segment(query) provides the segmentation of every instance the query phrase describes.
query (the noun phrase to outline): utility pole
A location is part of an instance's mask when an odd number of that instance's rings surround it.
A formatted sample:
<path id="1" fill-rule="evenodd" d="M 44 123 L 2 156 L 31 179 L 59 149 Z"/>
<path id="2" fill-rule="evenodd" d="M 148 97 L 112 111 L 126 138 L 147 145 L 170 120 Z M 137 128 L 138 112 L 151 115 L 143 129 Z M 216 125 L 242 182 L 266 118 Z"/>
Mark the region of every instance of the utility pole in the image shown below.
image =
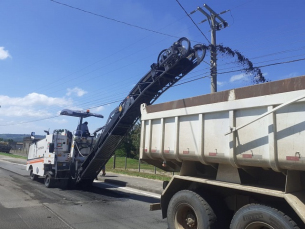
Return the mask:
<path id="1" fill-rule="evenodd" d="M 206 21 L 208 21 L 210 25 L 211 31 L 211 57 L 210 64 L 211 84 L 211 93 L 217 92 L 217 60 L 216 39 L 216 31 L 218 31 L 228 26 L 228 23 L 222 18 L 218 15 L 220 15 L 229 11 L 227 10 L 222 12 L 218 14 L 214 11 L 206 4 L 202 5 L 210 12 L 208 13 L 201 8 L 202 7 L 196 7 L 198 8 L 189 14 L 191 14 L 196 13 L 194 12 L 198 11 L 205 15 L 208 18 L 198 23 L 200 24 Z M 219 22 L 217 20 L 218 18 Z"/>

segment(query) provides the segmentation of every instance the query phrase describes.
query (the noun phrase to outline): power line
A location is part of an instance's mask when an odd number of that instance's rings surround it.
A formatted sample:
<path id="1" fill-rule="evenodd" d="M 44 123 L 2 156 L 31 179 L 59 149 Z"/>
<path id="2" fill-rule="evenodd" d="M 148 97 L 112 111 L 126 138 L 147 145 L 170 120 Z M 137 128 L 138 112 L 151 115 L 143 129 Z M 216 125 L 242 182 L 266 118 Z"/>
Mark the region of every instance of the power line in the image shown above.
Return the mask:
<path id="1" fill-rule="evenodd" d="M 281 62 L 258 66 L 258 68 L 262 68 L 265 67 L 278 65 L 282 64 L 286 64 L 295 62 L 304 61 L 305 59 L 305 58 L 299 58 L 301 59 L 297 59 L 288 61 Z M 57 116 L 53 116 L 45 118 L 28 121 L 18 123 L 14 124 L 10 124 L 0 125 L 1 126 L 8 126 L 22 124 L 34 122 L 39 121 L 46 120 L 54 118 L 59 117 L 59 115 L 55 115 Z M 201 76 L 196 79 L 190 80 L 189 81 L 174 85 L 172 87 L 178 86 L 195 81 L 201 79 L 211 77 L 209 76 Z M 91 107 L 90 109 L 94 108 L 111 104 L 122 101 L 123 100 L 118 100 L 110 102 Z M 219 72 L 218 74 L 225 74 L 229 73 L 238 72 L 245 70 L 246 69 L 237 69 L 239 70 L 235 70 L 223 72 Z"/>
<path id="2" fill-rule="evenodd" d="M 98 68 L 93 70 L 89 72 L 88 72 L 76 77 L 71 78 L 74 79 L 76 79 L 81 77 L 82 76 L 87 75 L 96 71 L 101 68 Z M 63 83 L 67 82 L 71 82 L 69 81 L 71 80 L 63 82 L 60 84 L 63 85 Z M 59 4 L 63 4 L 64 3 L 59 3 L 55 1 L 52 1 Z M 129 56 L 119 59 L 121 60 L 126 58 Z M 49 90 L 50 89 L 50 85 L 48 85 Z M 111 56 L 115 55 L 113 54 L 109 55 Z M 206 62 L 204 62 L 207 64 L 210 64 Z M 58 83 L 56 82 L 58 81 L 54 82 L 52 83 Z M 58 85 L 55 86 L 58 88 Z M 69 75 L 69 76 L 73 74 L 73 73 Z M 145 38 L 141 39 L 142 40 Z M 105 65 L 108 66 L 110 65 Z M 65 3 L 64 5 L 66 5 Z M 187 16 L 189 16 L 188 14 Z M 182 17 L 181 19 L 183 19 Z M 133 54 L 135 54 L 134 52 Z M 110 64 L 112 64 L 111 62 Z M 89 66 L 91 66 L 90 64 Z M 81 70 L 83 70 L 82 68 Z M 111 72 L 113 72 L 112 70 Z M 94 78 L 96 78 L 95 76 Z M 57 91 L 59 91 L 58 89 Z M 87 80 L 88 82 L 88 79 Z"/>
<path id="3" fill-rule="evenodd" d="M 119 23 L 136 28 L 147 31 L 155 33 L 161 35 L 167 36 L 169 37 L 180 38 L 180 37 L 164 33 L 160 32 L 150 29 L 146 28 L 136 25 L 122 21 L 112 18 L 99 14 L 89 11 L 76 7 L 63 3 L 53 0 L 49 0 L 51 1 L 58 4 L 80 11 L 86 13 L 96 16 L 112 21 Z"/>
<path id="4" fill-rule="evenodd" d="M 89 100 L 88 102 L 87 98 L 89 97 L 85 98 L 84 97 L 83 102 L 81 102 L 82 100 L 79 100 L 73 105 L 77 106 L 81 106 L 80 107 L 85 105 L 88 106 L 88 105 L 96 102 L 101 100 L 101 99 Z M 191 78 L 189 77 L 187 77 L 197 72 L 204 70 L 203 68 L 202 70 L 200 70 L 194 71 L 189 74 L 183 79 L 182 78 L 182 82 L 184 81 L 188 81 L 186 80 Z M 292 50 L 286 50 L 279 52 L 273 54 L 288 52 L 291 51 L 294 51 L 294 49 L 290 49 Z M 262 63 L 270 61 L 279 60 L 279 59 L 280 58 L 266 61 L 259 62 L 255 64 Z M 121 97 L 119 98 L 124 98 L 124 95 L 129 92 L 127 91 L 123 92 L 125 93 L 121 93 Z M 91 95 L 90 98 L 92 98 L 92 97 L 96 98 L 96 95 Z M 229 69 L 230 67 L 228 68 L 222 68 L 221 70 Z M 106 99 L 107 97 L 104 97 L 103 96 L 102 101 Z M 108 98 L 112 98 L 113 95 L 109 96 L 108 96 Z M 234 63 L 232 62 L 228 62 L 230 63 L 226 63 L 225 65 L 227 64 Z M 121 87 L 125 87 L 126 89 L 126 86 L 119 86 Z M 197 76 L 195 76 L 190 77 L 193 78 Z M 132 78 L 128 78 L 129 81 Z M 111 88 L 111 91 L 113 91 L 113 88 Z M 264 56 L 266 56 L 271 54 L 268 54 Z M 259 57 L 255 57 L 253 58 L 257 58 Z M 205 73 L 202 74 L 206 74 L 206 71 Z M 136 77 L 137 79 L 139 78 L 137 77 Z M 99 90 L 101 90 L 100 87 Z M 99 93 L 97 94 L 102 94 L 100 93 Z M 118 95 L 117 92 L 116 95 Z M 301 48 L 303 48 L 302 46 Z M 84 100 L 85 99 L 85 102 Z"/>
<path id="5" fill-rule="evenodd" d="M 121 48 L 117 51 L 107 55 L 99 60 L 80 69 L 64 77 L 65 78 L 67 78 L 72 75 L 90 67 L 102 61 L 102 60 L 109 59 L 109 57 L 115 56 L 116 55 L 126 49 L 131 47 L 132 46 L 149 37 L 149 35 L 147 36 L 145 36 L 138 40 L 128 45 L 126 45 L 122 48 Z M 138 51 L 134 52 L 129 55 L 118 60 L 116 60 L 111 63 L 95 69 L 89 72 L 88 72 L 76 77 L 71 78 L 74 79 L 75 79 L 85 75 L 87 75 L 113 63 L 117 63 L 117 61 L 122 60 L 131 56 L 143 50 L 143 48 Z M 159 29 L 162 30 L 166 28 L 171 25 L 176 23 L 183 19 L 184 19 L 185 16 L 183 16 L 175 21 Z M 46 86 L 49 90 L 51 89 L 50 85 L 53 84 L 58 84 L 58 80 L 56 80 L 44 86 L 42 86 L 42 88 L 46 88 Z M 163 38 L 162 40 L 144 47 L 144 49 L 147 47 L 151 47 L 151 46 L 159 43 L 165 40 Z M 68 82 L 70 82 L 70 80 L 66 81 L 60 83 L 62 84 Z M 187 27 L 186 29 L 190 28 L 191 27 Z M 58 85 L 55 86 L 58 87 Z"/>
<path id="6" fill-rule="evenodd" d="M 81 100 L 76 101 L 74 105 L 75 106 L 89 106 L 89 104 L 95 103 L 99 101 L 104 101 L 106 98 L 106 102 L 108 98 L 111 99 L 113 98 L 113 94 L 106 97 L 101 98 L 90 100 L 89 99 L 88 101 L 88 97 Z M 116 96 L 120 95 L 119 99 L 120 98 L 124 98 L 124 94 L 125 96 L 127 94 L 129 89 L 126 89 L 126 85 L 124 85 L 120 84 L 120 85 L 116 90 L 122 91 L 120 92 L 122 93 L 118 94 L 114 92 Z M 184 78 L 181 80 L 182 82 L 187 81 L 190 79 L 198 76 L 198 74 L 194 76 L 191 76 L 195 73 L 197 73 L 206 70 L 206 67 L 205 69 L 194 71 L 189 74 Z M 279 58 L 275 59 L 266 61 L 263 61 L 255 63 L 256 65 L 260 63 L 264 63 L 277 60 L 284 59 L 286 58 Z M 98 94 L 100 94 L 102 93 L 97 93 L 97 94 L 91 95 L 89 98 L 96 98 Z M 226 68 L 222 68 L 221 70 L 224 70 L 232 68 L 230 67 Z M 115 88 L 111 88 L 110 92 L 111 90 L 113 93 L 114 89 Z M 127 90 L 122 90 L 119 88 L 123 88 Z M 205 72 L 201 74 L 205 74 L 208 72 Z M 297 56 L 293 56 L 291 57 L 295 57 Z M 229 64 L 231 63 L 226 63 Z M 235 70 L 238 71 L 240 70 Z M 287 51 L 286 49 L 285 51 Z M 298 56 L 300 56 L 299 54 Z M 230 72 L 232 72 L 231 70 Z M 86 109 L 88 109 L 87 107 Z M 190 76 L 192 77 L 189 77 Z M 138 77 L 137 78 L 138 80 Z M 130 81 L 130 78 L 129 79 Z M 81 102 L 82 101 L 84 102 Z"/>
<path id="7" fill-rule="evenodd" d="M 176 0 L 176 1 L 182 9 L 190 19 L 196 27 L 208 42 L 209 44 L 210 42 L 208 39 L 199 27 L 194 21 L 191 17 L 187 12 L 184 7 L 180 4 L 179 0 Z"/>

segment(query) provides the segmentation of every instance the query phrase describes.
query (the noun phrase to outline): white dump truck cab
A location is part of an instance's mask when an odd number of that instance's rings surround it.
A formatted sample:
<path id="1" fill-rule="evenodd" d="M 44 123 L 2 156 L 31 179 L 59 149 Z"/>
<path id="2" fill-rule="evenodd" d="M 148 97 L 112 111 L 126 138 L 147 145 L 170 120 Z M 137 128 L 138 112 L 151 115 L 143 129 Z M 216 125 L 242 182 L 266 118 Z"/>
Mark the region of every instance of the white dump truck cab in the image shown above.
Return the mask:
<path id="1" fill-rule="evenodd" d="M 77 171 L 90 153 L 96 141 L 95 134 L 90 135 L 89 131 L 82 131 L 81 127 L 83 123 L 84 118 L 91 116 L 103 118 L 103 115 L 91 113 L 88 111 L 84 112 L 65 109 L 59 114 L 71 116 L 79 117 L 79 123 L 76 129 L 72 132 L 66 129 L 55 129 L 51 135 L 48 130 L 45 138 L 38 141 L 34 139 L 29 149 L 27 163 L 27 170 L 30 171 L 31 180 L 36 180 L 39 176 L 43 176 L 45 179 L 45 183 L 46 187 L 50 187 L 54 185 L 56 181 L 67 181 L 75 179 Z"/>

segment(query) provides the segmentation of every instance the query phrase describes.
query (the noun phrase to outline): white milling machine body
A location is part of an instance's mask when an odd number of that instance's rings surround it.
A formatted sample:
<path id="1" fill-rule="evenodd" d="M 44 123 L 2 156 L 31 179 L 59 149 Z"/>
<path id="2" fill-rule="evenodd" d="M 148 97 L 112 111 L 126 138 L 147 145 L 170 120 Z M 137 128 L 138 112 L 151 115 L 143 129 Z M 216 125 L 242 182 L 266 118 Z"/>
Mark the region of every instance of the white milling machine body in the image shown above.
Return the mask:
<path id="1" fill-rule="evenodd" d="M 169 227 L 190 228 L 196 223 L 200 225 L 202 218 L 191 203 L 195 198 L 198 204 L 202 199 L 196 199 L 197 194 L 205 200 L 214 199 L 210 203 L 212 210 L 220 221 L 225 222 L 224 215 L 235 214 L 230 227 L 235 229 L 246 228 L 261 228 L 260 225 L 269 225 L 263 228 L 294 228 L 289 223 L 276 221 L 274 224 L 266 219 L 272 216 L 262 213 L 269 206 L 281 210 L 299 224 L 301 228 L 305 228 L 305 93 L 305 76 L 241 88 L 160 104 L 148 106 L 141 104 L 141 117 L 142 125 L 140 145 L 140 159 L 167 171 L 180 171 L 180 175 L 174 175 L 169 184 L 165 183 L 160 205 L 164 217 L 168 217 Z M 238 219 L 247 218 L 247 214 L 262 217 L 258 224 L 249 225 L 245 222 L 241 223 Z M 183 202 L 191 195 L 190 190 L 194 193 L 187 203 Z M 229 225 L 217 225 L 217 228 L 228 228 Z M 188 205 L 193 208 L 181 207 L 178 203 Z M 229 211 L 225 214 L 216 213 L 225 209 Z M 214 202 L 220 202 L 221 210 Z M 192 212 L 188 216 L 184 212 Z"/>
<path id="2" fill-rule="evenodd" d="M 64 109 L 61 113 L 61 115 L 71 116 L 80 118 L 79 124 L 77 128 L 73 133 L 65 129 L 55 129 L 51 135 L 48 131 L 44 131 L 47 133 L 46 138 L 36 141 L 34 140 L 29 149 L 26 169 L 30 172 L 31 179 L 35 179 L 39 176 L 45 176 L 45 185 L 49 187 L 53 186 L 56 180 L 66 180 L 66 181 L 75 179 L 76 173 L 78 169 L 87 157 L 94 146 L 96 139 L 95 134 L 91 135 L 82 132 L 80 128 L 83 122 L 83 118 L 92 116 L 94 117 L 103 118 L 103 115 L 91 113 L 88 111 L 84 112 L 80 111 L 75 111 Z"/>

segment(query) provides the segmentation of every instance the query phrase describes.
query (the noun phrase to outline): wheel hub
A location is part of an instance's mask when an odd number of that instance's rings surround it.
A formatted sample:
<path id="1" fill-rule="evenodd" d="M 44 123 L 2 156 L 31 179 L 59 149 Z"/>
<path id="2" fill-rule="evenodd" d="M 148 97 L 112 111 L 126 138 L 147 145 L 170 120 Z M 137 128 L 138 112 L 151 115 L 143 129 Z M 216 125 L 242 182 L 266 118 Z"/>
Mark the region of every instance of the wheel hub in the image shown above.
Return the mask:
<path id="1" fill-rule="evenodd" d="M 188 213 L 186 217 L 186 223 L 189 228 L 193 228 L 196 224 L 196 220 L 195 216 L 191 213 Z"/>
<path id="2" fill-rule="evenodd" d="M 175 224 L 175 228 L 180 229 L 184 229 L 186 228 L 193 229 L 197 228 L 197 218 L 193 208 L 188 204 L 180 204 L 177 210 L 177 211 L 175 219 L 176 223 Z"/>
<path id="3" fill-rule="evenodd" d="M 253 222 L 248 225 L 247 225 L 245 229 L 275 229 L 274 227 L 264 222 L 262 222 L 256 221 L 258 222 Z"/>

